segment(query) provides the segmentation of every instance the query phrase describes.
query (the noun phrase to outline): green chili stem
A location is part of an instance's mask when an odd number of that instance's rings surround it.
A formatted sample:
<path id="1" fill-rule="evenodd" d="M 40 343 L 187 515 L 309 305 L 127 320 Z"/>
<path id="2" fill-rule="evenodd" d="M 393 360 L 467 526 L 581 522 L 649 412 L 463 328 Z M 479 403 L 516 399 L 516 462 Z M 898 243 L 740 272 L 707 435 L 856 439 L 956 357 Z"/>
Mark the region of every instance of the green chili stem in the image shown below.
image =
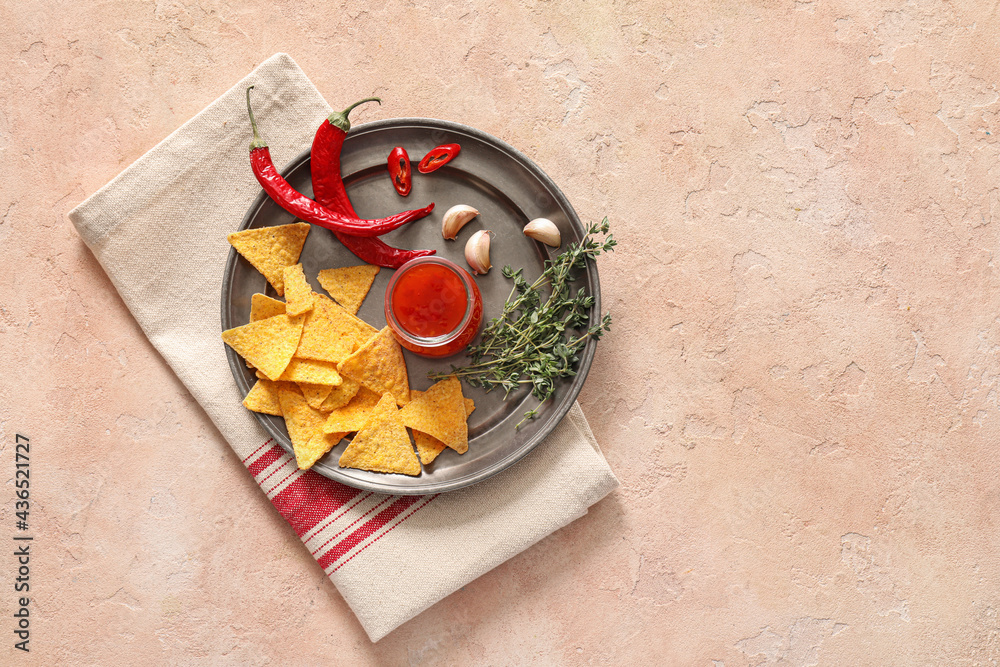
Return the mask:
<path id="1" fill-rule="evenodd" d="M 250 102 L 250 91 L 255 87 L 252 85 L 247 88 L 246 94 L 247 106 L 253 133 L 253 138 L 250 145 L 250 151 L 260 148 L 265 148 L 269 145 L 263 141 L 259 135 L 252 108 Z"/>
<path id="2" fill-rule="evenodd" d="M 350 132 L 351 124 L 348 118 L 349 113 L 356 107 L 364 103 L 373 101 L 381 104 L 381 99 L 377 97 L 368 97 L 353 103 L 341 112 L 335 112 L 328 116 L 327 121 L 345 133 Z"/>

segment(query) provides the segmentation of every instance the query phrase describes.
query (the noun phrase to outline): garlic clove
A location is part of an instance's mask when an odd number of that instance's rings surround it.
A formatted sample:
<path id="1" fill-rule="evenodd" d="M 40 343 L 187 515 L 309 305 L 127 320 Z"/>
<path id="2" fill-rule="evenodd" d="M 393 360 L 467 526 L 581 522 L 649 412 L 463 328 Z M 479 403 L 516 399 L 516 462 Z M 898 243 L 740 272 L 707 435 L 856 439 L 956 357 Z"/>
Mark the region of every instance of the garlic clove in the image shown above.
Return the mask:
<path id="1" fill-rule="evenodd" d="M 486 274 L 491 267 L 489 255 L 491 232 L 487 230 L 479 230 L 470 237 L 465 247 L 465 258 L 475 274 L 479 275 Z"/>
<path id="2" fill-rule="evenodd" d="M 552 221 L 546 218 L 536 218 L 528 223 L 523 229 L 523 233 L 527 236 L 533 239 L 555 248 L 559 247 L 561 243 L 561 236 L 558 228 Z"/>
<path id="3" fill-rule="evenodd" d="M 464 225 L 479 214 L 479 211 L 471 206 L 461 204 L 453 206 L 445 212 L 442 222 L 442 234 L 445 239 L 455 239 L 458 232 Z"/>

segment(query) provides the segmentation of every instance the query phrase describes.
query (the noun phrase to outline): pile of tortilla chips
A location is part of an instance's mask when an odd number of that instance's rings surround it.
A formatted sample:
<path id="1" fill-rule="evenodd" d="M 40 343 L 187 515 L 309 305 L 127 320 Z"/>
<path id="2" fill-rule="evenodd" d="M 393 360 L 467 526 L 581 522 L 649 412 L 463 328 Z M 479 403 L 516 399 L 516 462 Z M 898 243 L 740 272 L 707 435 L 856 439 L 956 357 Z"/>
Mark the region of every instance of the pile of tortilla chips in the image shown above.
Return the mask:
<path id="1" fill-rule="evenodd" d="M 284 417 L 299 468 L 306 470 L 353 432 L 354 436 L 340 456 L 339 466 L 388 473 L 417 475 L 447 447 L 463 454 L 468 448 L 467 419 L 476 406 L 463 395 L 460 381 L 453 375 L 422 392 L 410 390 L 403 351 L 387 326 L 380 331 L 355 316 L 380 268 L 368 265 L 322 270 L 316 279 L 333 298 L 313 292 L 298 261 L 310 227 L 306 222 L 234 232 L 227 237 L 232 246 L 263 274 L 284 302 L 259 293 L 252 296 L 250 323 L 222 332 L 222 337 L 256 372 L 258 380 L 242 402 L 249 410 Z"/>

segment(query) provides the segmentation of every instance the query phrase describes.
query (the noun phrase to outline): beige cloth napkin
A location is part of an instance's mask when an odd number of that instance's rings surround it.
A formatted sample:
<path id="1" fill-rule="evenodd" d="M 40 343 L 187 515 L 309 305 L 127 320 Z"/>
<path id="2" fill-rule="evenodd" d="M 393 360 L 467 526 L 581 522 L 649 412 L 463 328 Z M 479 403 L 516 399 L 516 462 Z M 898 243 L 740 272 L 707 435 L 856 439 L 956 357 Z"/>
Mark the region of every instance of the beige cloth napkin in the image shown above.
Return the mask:
<path id="1" fill-rule="evenodd" d="M 283 516 L 290 522 L 375 641 L 431 605 L 576 518 L 618 485 L 577 404 L 549 437 L 516 465 L 472 487 L 434 496 L 387 496 L 351 489 L 313 473 L 297 471 L 293 459 L 277 446 L 242 404 L 220 337 L 220 288 L 229 248 L 225 234 L 235 230 L 259 189 L 247 159 L 250 131 L 244 96 L 247 85 L 256 84 L 254 103 L 257 116 L 280 115 L 285 123 L 268 129 L 268 139 L 276 164 L 282 165 L 310 144 L 316 127 L 332 110 L 290 56 L 278 53 L 69 213 L 70 218 L 103 267 L 147 336 L 208 414 Z M 417 563 L 419 576 L 406 571 Z"/>

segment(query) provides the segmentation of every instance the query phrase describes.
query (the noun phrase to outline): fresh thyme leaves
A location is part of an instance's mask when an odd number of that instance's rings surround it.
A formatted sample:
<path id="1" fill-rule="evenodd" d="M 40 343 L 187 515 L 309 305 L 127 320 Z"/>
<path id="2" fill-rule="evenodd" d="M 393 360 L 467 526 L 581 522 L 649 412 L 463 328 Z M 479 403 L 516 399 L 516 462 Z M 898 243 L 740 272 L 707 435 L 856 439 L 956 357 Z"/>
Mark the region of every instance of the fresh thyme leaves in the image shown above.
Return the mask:
<path id="1" fill-rule="evenodd" d="M 572 243 L 553 259 L 545 262 L 542 274 L 531 285 L 522 277 L 522 270 L 504 266 L 501 273 L 515 283 L 501 315 L 489 321 L 482 331 L 481 343 L 469 349 L 471 365 L 453 368 L 450 374 L 431 374 L 434 380 L 453 374 L 465 379 L 472 386 L 491 390 L 501 388 L 508 394 L 522 384 L 531 384 L 531 395 L 543 403 L 554 395 L 556 380 L 574 376 L 580 353 L 590 338 L 596 340 L 611 327 L 611 315 L 606 312 L 595 325 L 590 323 L 590 312 L 596 300 L 581 287 L 574 292 L 571 287 L 579 270 L 585 268 L 587 260 L 614 249 L 616 242 L 610 232 L 608 219 L 591 225 L 581 243 Z M 537 415 L 537 408 L 527 412 L 517 427 Z M 595 238 L 599 234 L 605 235 L 603 239 Z M 547 287 L 548 297 L 543 294 Z"/>

